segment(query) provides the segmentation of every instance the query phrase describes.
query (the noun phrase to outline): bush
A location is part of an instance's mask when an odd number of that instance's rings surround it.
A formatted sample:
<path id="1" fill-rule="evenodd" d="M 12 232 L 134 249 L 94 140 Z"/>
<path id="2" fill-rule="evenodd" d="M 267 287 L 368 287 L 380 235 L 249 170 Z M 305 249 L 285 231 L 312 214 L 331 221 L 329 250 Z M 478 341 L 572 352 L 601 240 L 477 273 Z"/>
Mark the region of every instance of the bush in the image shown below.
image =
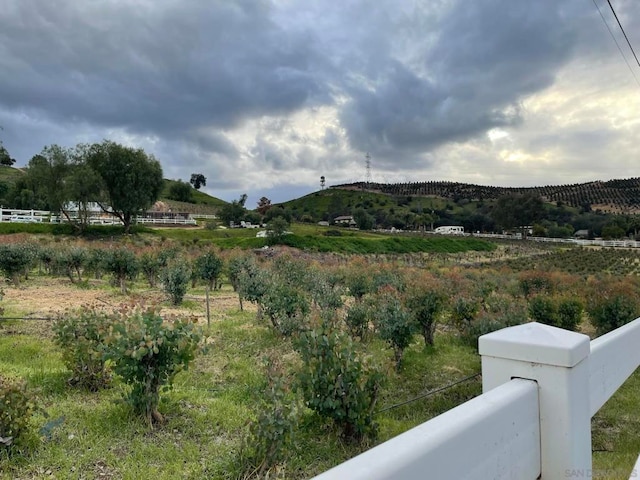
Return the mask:
<path id="1" fill-rule="evenodd" d="M 209 289 L 212 290 L 217 287 L 218 278 L 220 277 L 224 264 L 221 258 L 216 255 L 213 251 L 209 251 L 197 258 L 195 262 L 194 272 L 196 277 L 205 280 Z"/>
<path id="2" fill-rule="evenodd" d="M 556 283 L 553 279 L 550 274 L 543 272 L 526 272 L 520 275 L 519 282 L 520 290 L 526 298 L 538 293 L 544 293 L 551 294 L 555 292 L 556 288 Z"/>
<path id="3" fill-rule="evenodd" d="M 310 307 L 308 298 L 301 290 L 292 286 L 282 283 L 277 280 L 271 280 L 268 285 L 264 293 L 259 300 L 262 312 L 268 316 L 274 328 L 285 336 L 288 336 L 303 328 L 305 317 L 309 313 Z"/>
<path id="4" fill-rule="evenodd" d="M 135 254 L 130 250 L 123 248 L 110 250 L 106 255 L 104 263 L 106 271 L 112 274 L 115 282 L 119 285 L 123 294 L 126 294 L 126 280 L 129 279 L 133 280 L 137 276 L 139 268 L 139 263 Z"/>
<path id="5" fill-rule="evenodd" d="M 545 295 L 537 295 L 529 300 L 529 308 L 528 308 L 531 319 L 537 322 L 553 326 L 558 326 L 557 307 L 553 300 L 549 297 Z"/>
<path id="6" fill-rule="evenodd" d="M 18 286 L 20 282 L 20 277 L 31 263 L 32 259 L 32 252 L 25 244 L 6 244 L 4 245 L 0 245 L 0 270 L 5 274 L 6 278 L 12 281 L 15 286 Z"/>
<path id="7" fill-rule="evenodd" d="M 139 259 L 139 266 L 150 287 L 155 288 L 162 266 L 163 261 L 157 253 L 149 251 L 142 253 Z"/>
<path id="8" fill-rule="evenodd" d="M 55 267 L 57 272 L 65 275 L 70 279 L 72 283 L 77 283 L 82 282 L 82 273 L 88 259 L 87 253 L 85 249 L 80 247 L 72 247 L 64 250 L 58 251 L 54 258 Z"/>
<path id="9" fill-rule="evenodd" d="M 598 335 L 602 335 L 628 323 L 638 317 L 639 312 L 638 303 L 635 298 L 630 297 L 623 294 L 617 294 L 609 298 L 603 298 L 598 301 L 593 301 L 589 309 L 589 316 L 593 324 L 596 328 Z"/>
<path id="10" fill-rule="evenodd" d="M 451 311 L 451 320 L 453 324 L 463 336 L 467 334 L 468 329 L 471 324 L 477 317 L 480 307 L 478 300 L 464 297 L 457 297 L 454 302 Z"/>
<path id="11" fill-rule="evenodd" d="M 162 422 L 163 418 L 158 409 L 161 389 L 166 390 L 171 389 L 174 378 L 180 371 L 188 369 L 199 351 L 203 336 L 200 328 L 191 319 L 170 319 L 166 321 L 154 310 L 134 310 L 117 314 L 112 329 L 112 336 L 107 349 L 107 358 L 113 362 L 113 370 L 132 388 L 125 398 L 136 414 L 142 415 L 151 426 L 153 422 Z"/>
<path id="12" fill-rule="evenodd" d="M 434 335 L 437 323 L 437 317 L 443 309 L 446 301 L 446 297 L 443 291 L 436 286 L 432 288 L 416 286 L 407 296 L 406 302 L 416 323 L 420 326 L 425 343 L 425 346 L 433 346 L 434 342 Z"/>
<path id="13" fill-rule="evenodd" d="M 361 302 L 359 303 L 355 303 L 348 308 L 345 317 L 345 322 L 351 335 L 355 337 L 359 337 L 362 341 L 366 338 L 369 324 L 369 316 L 370 314 L 368 306 Z"/>
<path id="14" fill-rule="evenodd" d="M 529 305 L 529 315 L 534 321 L 561 328 L 574 331 L 577 327 L 581 320 L 583 309 L 583 305 L 579 300 L 572 298 L 553 298 L 541 295 L 537 295 L 530 300 Z"/>
<path id="15" fill-rule="evenodd" d="M 296 343 L 296 347 L 300 353 L 303 364 L 298 375 L 297 389 L 301 392 L 307 406 L 323 417 L 332 419 L 341 430 L 343 437 L 349 441 L 361 442 L 366 437 L 374 438 L 377 433 L 377 425 L 374 421 L 374 409 L 383 377 L 378 371 L 365 365 L 357 354 L 353 343 L 348 336 L 332 330 L 327 323 L 323 323 L 319 328 L 302 333 Z"/>
<path id="16" fill-rule="evenodd" d="M 73 385 L 77 385 L 92 391 L 96 391 L 108 385 L 111 379 L 111 374 L 105 363 L 105 344 L 112 322 L 112 318 L 106 314 L 86 307 L 78 313 L 66 315 L 58 318 L 53 325 L 54 341 L 62 350 L 62 356 L 65 366 L 73 373 L 69 381 Z"/>
<path id="17" fill-rule="evenodd" d="M 415 324 L 408 310 L 404 308 L 397 291 L 390 287 L 384 287 L 373 299 L 373 320 L 380 337 L 388 343 L 393 348 L 396 367 L 398 371 L 401 366 L 404 350 L 411 344 L 415 329 Z"/>
<path id="18" fill-rule="evenodd" d="M 558 300 L 558 326 L 568 330 L 575 331 L 582 320 L 582 315 L 584 310 L 584 306 L 580 300 L 573 298 L 567 298 Z"/>
<path id="19" fill-rule="evenodd" d="M 287 452 L 291 448 L 294 431 L 297 421 L 298 415 L 296 402 L 288 398 L 288 391 L 281 376 L 274 374 L 272 365 L 268 365 L 268 382 L 262 396 L 262 408 L 256 420 L 251 422 L 248 436 L 244 439 L 243 456 L 244 470 L 248 477 L 267 478 L 271 469 L 284 460 Z"/>
<path id="20" fill-rule="evenodd" d="M 0 375 L 0 453 L 6 452 L 9 453 L 26 449 L 36 441 L 36 437 L 32 429 L 32 416 L 37 409 L 33 394 L 27 391 L 24 381 L 10 379 Z"/>
<path id="21" fill-rule="evenodd" d="M 173 305 L 179 305 L 182 301 L 187 291 L 189 282 L 191 276 L 191 272 L 188 266 L 183 262 L 177 262 L 170 265 L 164 269 L 162 276 L 163 289 L 170 298 Z"/>

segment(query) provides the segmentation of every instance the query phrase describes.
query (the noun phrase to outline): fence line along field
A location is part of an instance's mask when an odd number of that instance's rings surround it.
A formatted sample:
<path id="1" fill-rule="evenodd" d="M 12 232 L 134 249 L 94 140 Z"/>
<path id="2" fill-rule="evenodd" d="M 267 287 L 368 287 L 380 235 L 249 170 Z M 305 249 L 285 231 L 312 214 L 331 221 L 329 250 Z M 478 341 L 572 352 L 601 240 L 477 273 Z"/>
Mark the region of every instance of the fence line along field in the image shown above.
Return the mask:
<path id="1" fill-rule="evenodd" d="M 592 338 L 640 316 L 636 253 L 503 243 L 485 251 L 428 254 L 378 255 L 323 254 L 282 247 L 256 251 L 224 250 L 194 242 L 139 236 L 107 242 L 20 236 L 4 238 L 0 248 L 0 268 L 5 276 L 0 329 L 0 478 L 134 478 L 138 479 L 209 478 L 309 478 L 481 393 L 477 338 L 484 333 L 533 320 L 590 334 Z M 593 420 L 594 471 L 614 471 L 637 453 L 639 379 L 635 374 Z"/>

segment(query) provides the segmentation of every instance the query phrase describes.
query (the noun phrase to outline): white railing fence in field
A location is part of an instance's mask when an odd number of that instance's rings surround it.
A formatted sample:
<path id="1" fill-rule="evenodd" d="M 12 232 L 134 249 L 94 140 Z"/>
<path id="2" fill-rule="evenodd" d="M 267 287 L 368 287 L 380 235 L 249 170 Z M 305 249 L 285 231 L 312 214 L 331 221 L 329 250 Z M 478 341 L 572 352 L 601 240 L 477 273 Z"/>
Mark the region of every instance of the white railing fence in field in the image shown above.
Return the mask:
<path id="1" fill-rule="evenodd" d="M 479 338 L 479 349 L 482 359 L 483 394 L 318 476 L 313 480 L 406 480 L 430 478 L 445 479 L 545 479 L 590 478 L 598 473 L 592 470 L 591 431 L 591 418 L 640 365 L 640 317 L 632 322 L 590 342 L 588 336 L 533 322 L 500 330 Z M 640 457 L 635 467 L 627 466 L 630 478 L 640 476 Z"/>

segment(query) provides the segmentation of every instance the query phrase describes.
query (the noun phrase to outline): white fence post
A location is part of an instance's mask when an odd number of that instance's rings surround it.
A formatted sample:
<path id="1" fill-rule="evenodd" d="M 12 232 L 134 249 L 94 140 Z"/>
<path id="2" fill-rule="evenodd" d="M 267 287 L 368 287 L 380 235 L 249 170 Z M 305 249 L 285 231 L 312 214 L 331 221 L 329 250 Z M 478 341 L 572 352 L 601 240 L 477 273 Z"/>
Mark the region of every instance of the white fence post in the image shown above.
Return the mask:
<path id="1" fill-rule="evenodd" d="M 589 336 L 533 322 L 504 329 L 479 337 L 479 351 L 482 357 L 483 391 L 486 392 L 514 378 L 534 379 L 538 384 L 539 396 L 541 448 L 541 479 L 581 478 L 590 474 L 592 467 L 590 412 L 589 371 L 588 359 L 590 351 Z"/>

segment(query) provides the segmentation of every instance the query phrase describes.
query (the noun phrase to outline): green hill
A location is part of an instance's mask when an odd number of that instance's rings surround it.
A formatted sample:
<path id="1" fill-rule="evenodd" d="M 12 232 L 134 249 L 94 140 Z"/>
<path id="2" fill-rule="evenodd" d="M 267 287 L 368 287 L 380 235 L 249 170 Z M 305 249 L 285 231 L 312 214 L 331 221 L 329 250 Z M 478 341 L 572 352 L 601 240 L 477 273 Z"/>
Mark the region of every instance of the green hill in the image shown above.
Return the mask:
<path id="1" fill-rule="evenodd" d="M 221 207 L 227 203 L 221 199 L 209 195 L 193 188 L 189 190 L 191 200 L 187 202 L 172 198 L 171 187 L 179 183 L 178 181 L 169 179 L 164 179 L 163 189 L 159 200 L 167 205 L 175 212 L 183 212 L 195 214 L 203 214 L 207 215 L 216 214 Z"/>
<path id="2" fill-rule="evenodd" d="M 6 166 L 0 166 L 0 181 L 8 185 L 14 185 L 17 179 L 24 175 L 24 171 L 18 168 Z"/>
<path id="3" fill-rule="evenodd" d="M 294 219 L 304 222 L 332 221 L 338 216 L 366 214 L 373 218 L 374 228 L 412 230 L 427 230 L 445 225 L 462 225 L 466 232 L 493 232 L 502 230 L 493 217 L 493 209 L 500 197 L 517 194 L 530 194 L 541 197 L 544 202 L 544 211 L 541 218 L 534 223 L 534 234 L 541 236 L 564 237 L 572 236 L 577 230 L 587 230 L 589 235 L 619 238 L 638 235 L 640 231 L 640 178 L 625 179 L 556 186 L 521 188 L 490 187 L 454 182 L 429 182 L 398 184 L 368 184 L 358 183 L 334 186 L 275 206 L 289 211 Z"/>

